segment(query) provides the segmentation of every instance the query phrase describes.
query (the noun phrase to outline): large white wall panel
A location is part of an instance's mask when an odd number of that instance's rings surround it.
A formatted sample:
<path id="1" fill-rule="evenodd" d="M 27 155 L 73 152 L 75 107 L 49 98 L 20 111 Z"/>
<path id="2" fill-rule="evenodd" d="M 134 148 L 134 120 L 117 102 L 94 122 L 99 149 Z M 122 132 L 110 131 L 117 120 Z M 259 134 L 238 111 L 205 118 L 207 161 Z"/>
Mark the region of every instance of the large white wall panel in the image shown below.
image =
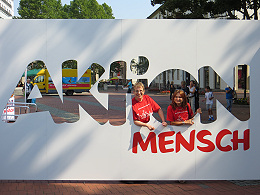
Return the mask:
<path id="1" fill-rule="evenodd" d="M 260 107 L 257 100 L 260 95 L 258 84 L 260 54 L 258 50 L 260 46 L 260 21 L 202 20 L 0 20 L 0 65 L 1 75 L 0 80 L 1 86 L 0 105 L 3 109 L 27 65 L 34 60 L 42 60 L 46 65 L 62 100 L 61 69 L 61 63 L 67 60 L 77 60 L 79 75 L 83 74 L 92 63 L 97 63 L 103 66 L 106 72 L 100 79 L 109 79 L 110 63 L 120 60 L 127 62 L 127 78 L 138 79 L 148 79 L 150 83 L 159 73 L 169 69 L 182 69 L 188 72 L 197 79 L 198 69 L 209 64 L 226 82 L 232 86 L 233 67 L 239 64 L 250 64 L 251 111 L 249 120 L 242 122 L 238 120 L 232 115 L 218 102 L 217 107 L 217 121 L 210 124 L 200 124 L 200 116 L 195 116 L 195 124 L 189 127 L 183 127 L 169 126 L 165 128 L 153 118 L 150 122 L 155 125 L 156 153 L 151 153 L 151 143 L 145 152 L 137 145 L 137 153 L 133 153 L 133 142 L 134 134 L 139 132 L 144 142 L 151 132 L 147 129 L 133 125 L 131 102 L 131 96 L 126 94 L 126 123 L 120 126 L 113 126 L 108 123 L 101 125 L 80 107 L 80 121 L 70 124 L 55 124 L 48 112 L 21 115 L 14 124 L 0 123 L 0 179 L 49 179 L 71 179 L 115 180 L 124 179 L 159 179 L 163 180 L 176 179 L 259 179 L 260 173 L 259 163 L 260 133 L 258 125 Z M 138 56 L 146 56 L 149 61 L 149 69 L 145 75 L 135 75 L 131 73 L 129 65 L 131 60 Z M 176 153 L 176 135 L 179 131 L 188 142 L 192 131 L 196 134 L 194 148 L 191 152 L 181 146 L 181 150 Z M 249 149 L 244 150 L 243 143 L 238 143 L 238 149 L 234 150 L 232 140 L 236 132 L 241 140 L 246 129 L 250 129 L 250 144 Z M 175 149 L 171 152 L 162 153 L 160 149 L 160 135 L 168 132 L 174 132 L 174 136 L 168 136 L 166 140 L 173 140 L 172 144 L 166 146 Z M 204 129 L 211 133 L 203 138 L 214 144 L 215 149 L 210 152 L 202 152 L 199 148 L 208 145 L 199 141 L 198 136 Z M 90 91 L 100 103 L 108 108 L 107 94 L 100 94 L 95 84 Z M 231 151 L 221 151 L 216 144 L 216 139 L 225 128 L 230 133 L 222 137 L 220 144 L 224 147 L 230 145 Z"/>

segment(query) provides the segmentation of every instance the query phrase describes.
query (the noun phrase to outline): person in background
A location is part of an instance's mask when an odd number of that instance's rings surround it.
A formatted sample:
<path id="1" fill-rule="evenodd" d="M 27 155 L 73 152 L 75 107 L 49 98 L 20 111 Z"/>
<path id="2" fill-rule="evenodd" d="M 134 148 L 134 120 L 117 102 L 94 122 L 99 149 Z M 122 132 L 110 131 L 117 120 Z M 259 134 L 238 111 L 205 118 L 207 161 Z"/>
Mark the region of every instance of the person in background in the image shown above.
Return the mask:
<path id="1" fill-rule="evenodd" d="M 233 93 L 232 89 L 230 87 L 226 87 L 228 88 L 225 88 L 226 95 L 227 107 L 226 107 L 229 112 L 231 112 L 232 106 L 233 96 L 232 92 Z"/>
<path id="2" fill-rule="evenodd" d="M 167 84 L 167 90 L 170 90 L 170 81 L 168 79 Z"/>
<path id="3" fill-rule="evenodd" d="M 206 93 L 205 94 L 205 99 L 201 101 L 206 101 L 206 108 L 208 111 L 209 120 L 208 118 L 209 122 L 211 120 L 213 121 L 214 119 L 212 109 L 213 105 L 213 101 L 214 97 L 212 92 L 209 86 L 208 85 L 205 89 Z"/>
<path id="4" fill-rule="evenodd" d="M 172 100 L 172 96 L 175 90 L 174 84 L 173 80 L 170 85 L 170 100 Z"/>
<path id="5" fill-rule="evenodd" d="M 186 96 L 189 94 L 189 89 L 186 85 L 186 83 L 187 82 L 183 81 L 181 83 L 181 88 L 180 89 L 184 91 Z"/>
<path id="6" fill-rule="evenodd" d="M 193 119 L 194 116 L 197 113 L 201 113 L 201 109 L 200 108 L 198 109 L 197 110 L 195 114 L 193 114 L 193 112 L 189 103 L 187 103 L 187 99 L 184 91 L 182 90 L 176 90 L 173 95 L 172 102 L 168 107 L 167 110 L 167 121 L 171 122 L 170 123 L 170 125 L 177 125 L 175 126 L 184 125 L 190 125 L 194 124 Z"/>
<path id="7" fill-rule="evenodd" d="M 196 90 L 195 83 L 192 79 L 190 82 L 190 86 L 188 87 L 189 89 L 189 94 L 188 96 L 190 105 L 193 112 L 195 112 L 195 94 Z"/>
<path id="8" fill-rule="evenodd" d="M 119 83 L 118 80 L 116 80 L 115 85 L 115 91 L 118 91 L 118 87 Z"/>
<path id="9" fill-rule="evenodd" d="M 199 90 L 200 90 L 198 86 L 198 83 L 197 82 L 193 82 L 195 83 L 195 90 L 196 88 L 195 92 L 194 97 L 195 95 L 195 110 L 196 110 L 200 107 L 199 104 Z"/>
<path id="10" fill-rule="evenodd" d="M 24 93 L 26 91 L 25 95 L 26 99 L 26 103 L 31 103 L 31 99 L 28 99 L 29 96 L 32 90 L 33 86 L 31 82 L 30 83 L 30 79 L 27 79 L 27 81 L 24 85 L 23 90 Z"/>
<path id="11" fill-rule="evenodd" d="M 131 93 L 132 87 L 132 83 L 130 79 L 129 78 L 128 83 L 127 85 L 128 89 L 127 93 Z"/>
<path id="12" fill-rule="evenodd" d="M 160 106 L 149 96 L 144 94 L 145 93 L 145 89 L 143 83 L 139 82 L 135 84 L 134 87 L 133 94 L 134 92 L 134 97 L 132 100 L 132 107 L 134 124 L 138 126 L 144 126 L 148 128 L 150 130 L 154 130 L 155 128 L 151 125 L 147 123 L 150 121 L 150 115 L 154 113 L 152 112 L 158 112 L 159 115 L 162 121 L 162 125 L 166 128 L 167 124 L 165 121 L 164 115 L 162 110 Z"/>

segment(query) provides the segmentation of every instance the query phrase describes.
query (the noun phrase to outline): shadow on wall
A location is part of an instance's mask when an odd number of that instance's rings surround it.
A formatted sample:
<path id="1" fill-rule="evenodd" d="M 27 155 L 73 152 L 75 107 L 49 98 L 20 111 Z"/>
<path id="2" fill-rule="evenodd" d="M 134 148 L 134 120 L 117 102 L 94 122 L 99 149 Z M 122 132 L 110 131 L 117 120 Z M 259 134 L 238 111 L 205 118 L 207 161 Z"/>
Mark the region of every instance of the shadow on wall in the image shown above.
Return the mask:
<path id="1" fill-rule="evenodd" d="M 55 122 L 59 121 L 64 122 L 74 122 L 78 120 L 78 109 L 76 105 L 81 104 L 79 105 L 85 104 L 85 108 L 96 120 L 100 119 L 100 123 L 105 123 L 108 119 L 108 112 L 89 94 L 77 95 L 64 98 L 62 109 L 56 109 L 55 106 L 62 104 L 58 94 L 54 95 L 45 95 L 42 99 L 46 98 L 47 106 L 37 98 L 36 102 L 40 111 L 44 111 L 44 106 L 52 115 Z M 33 162 L 39 158 L 39 151 L 44 151 L 44 143 L 39 143 L 37 138 L 43 135 L 37 135 L 37 131 L 33 132 L 29 131 L 25 134 L 17 135 L 17 132 L 13 132 L 16 136 L 9 139 L 12 132 L 10 131 L 3 131 L 2 141 L 5 139 L 13 141 L 8 144 L 9 158 L 2 162 L 3 167 L 9 167 L 8 172 L 12 166 L 16 170 L 15 166 L 17 162 L 23 162 L 26 156 L 31 161 L 27 163 L 28 169 L 16 171 L 19 171 L 29 172 L 29 167 L 33 167 Z M 26 45 L 19 41 L 20 36 L 16 36 L 16 28 L 8 28 L 8 24 L 1 32 L 0 37 L 4 37 L 8 34 L 12 37 L 18 37 L 12 41 L 9 39 L 2 43 L 1 50 L 4 51 L 3 47 L 8 45 L 7 51 L 13 51 L 12 55 L 18 58 L 10 58 L 4 60 L 2 64 L 18 64 L 29 59 L 42 59 L 37 57 L 37 51 L 45 50 L 45 40 L 41 43 L 38 42 L 28 41 Z M 90 139 L 87 140 L 82 137 L 77 139 L 76 139 L 68 145 L 68 148 L 63 148 L 49 163 L 44 165 L 43 168 L 36 171 L 36 175 L 45 175 L 48 168 L 53 166 L 64 160 L 66 162 L 55 171 L 51 173 L 53 177 L 57 176 L 63 172 L 63 170 L 70 166 L 78 156 L 82 155 L 81 148 L 87 147 L 90 142 Z M 86 48 L 92 48 L 89 55 L 95 56 L 94 53 L 98 50 L 101 56 L 109 51 L 110 45 L 101 48 L 95 44 L 95 40 L 99 38 L 101 34 L 94 34 L 94 39 L 87 45 L 82 46 L 80 55 L 84 55 L 87 51 Z M 229 42 L 237 44 L 230 44 L 229 51 L 226 55 L 220 56 L 220 62 L 225 61 L 228 57 L 228 53 L 231 53 L 237 48 L 239 48 L 238 42 L 236 42 L 237 37 L 240 37 L 239 34 Z M 73 33 L 74 29 L 70 29 L 72 30 L 64 33 L 62 37 L 56 40 L 55 44 L 59 45 L 68 37 Z M 121 107 L 126 106 L 122 97 L 122 106 L 118 106 L 120 101 L 114 97 L 115 101 L 114 110 L 121 111 L 125 114 Z M 30 30 L 33 36 L 29 39 L 46 40 L 39 36 L 37 28 L 31 29 Z M 129 28 L 128 33 L 122 36 L 129 38 L 134 34 L 133 30 L 138 29 L 136 25 Z M 249 48 L 257 44 L 248 38 L 243 41 Z M 257 29 L 247 33 L 247 37 L 254 36 L 258 37 L 259 32 Z M 5 70 L 7 75 L 12 75 L 14 66 L 6 66 Z M 222 25 L 215 24 L 212 28 L 212 32 L 217 33 Z M 20 124 L 16 123 L 9 129 L 15 131 L 20 128 Z M 94 29 L 94 32 L 104 32 L 107 26 L 103 26 L 105 27 Z M 37 45 L 37 50 L 35 50 L 33 54 L 29 54 L 32 45 Z M 80 35 L 76 40 L 72 40 L 71 42 L 80 43 L 82 39 Z M 60 137 L 60 132 L 58 132 L 49 139 L 54 139 Z M 10 84 L 2 88 L 3 91 L 10 91 Z M 22 150 L 23 152 L 14 156 L 10 156 L 15 154 L 18 149 Z M 237 59 L 241 59 L 240 56 L 243 56 L 242 50 L 241 52 L 237 54 Z M 61 27 L 57 26 L 57 30 L 53 33 L 59 34 Z M 223 66 L 223 71 L 226 75 L 231 75 Z M 19 61 L 21 59 L 28 55 L 30 56 L 23 61 Z M 90 137 L 94 132 L 85 135 L 84 137 Z M 20 29 L 27 29 L 22 26 L 23 20 L 20 25 Z M 12 45 L 16 46 L 15 51 L 10 48 Z M 162 100 L 158 99 L 157 102 L 161 105 Z M 73 108 L 69 107 L 71 103 L 74 104 Z M 173 72 L 177 74 L 178 70 Z M 112 54 L 109 59 L 113 58 Z M 3 52 L 1 56 L 6 54 Z M 24 99 L 23 95 L 20 99 Z M 90 96 L 92 98 L 85 99 Z M 33 150 L 37 150 L 37 152 L 33 152 Z M 22 63 L 22 66 L 27 63 Z M 169 102 L 165 105 L 169 105 L 170 101 Z M 15 42 L 19 44 L 12 44 Z M 125 98 L 124 95 L 120 96 Z M 120 51 L 122 48 L 118 48 Z"/>

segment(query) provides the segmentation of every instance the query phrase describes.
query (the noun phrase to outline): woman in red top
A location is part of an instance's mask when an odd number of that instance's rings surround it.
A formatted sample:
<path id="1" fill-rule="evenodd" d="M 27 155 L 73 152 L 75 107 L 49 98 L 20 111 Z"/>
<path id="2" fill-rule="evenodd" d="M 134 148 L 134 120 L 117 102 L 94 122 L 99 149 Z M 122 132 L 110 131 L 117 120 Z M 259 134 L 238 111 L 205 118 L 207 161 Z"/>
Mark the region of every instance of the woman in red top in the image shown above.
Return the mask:
<path id="1" fill-rule="evenodd" d="M 158 112 L 159 115 L 162 121 L 162 125 L 167 127 L 167 123 L 165 121 L 164 115 L 162 110 L 160 106 L 150 97 L 148 95 L 144 95 L 145 89 L 144 90 L 144 85 L 140 82 L 139 82 L 135 84 L 133 94 L 134 92 L 135 97 L 132 100 L 132 104 L 133 116 L 134 124 L 138 126 L 145 126 L 150 130 L 154 130 L 155 128 L 151 125 L 147 123 L 150 121 L 150 115 L 154 113 L 152 112 Z"/>
<path id="2" fill-rule="evenodd" d="M 170 125 L 190 125 L 194 124 L 193 119 L 194 114 L 189 104 L 188 102 L 187 104 L 187 99 L 184 91 L 180 90 L 176 90 L 174 94 L 173 93 L 172 103 L 168 106 L 167 113 L 167 120 L 170 121 Z M 199 108 L 195 114 L 198 112 L 199 113 L 201 113 L 201 109 Z"/>

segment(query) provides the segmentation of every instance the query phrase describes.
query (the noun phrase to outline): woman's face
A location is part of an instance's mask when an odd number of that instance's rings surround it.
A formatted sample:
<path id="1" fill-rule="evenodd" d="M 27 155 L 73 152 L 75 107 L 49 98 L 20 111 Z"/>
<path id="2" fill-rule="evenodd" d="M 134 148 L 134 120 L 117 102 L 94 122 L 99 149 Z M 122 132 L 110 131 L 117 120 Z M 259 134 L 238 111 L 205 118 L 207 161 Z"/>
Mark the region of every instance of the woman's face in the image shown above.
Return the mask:
<path id="1" fill-rule="evenodd" d="M 134 91 L 135 99 L 138 101 L 142 101 L 144 93 L 145 92 L 143 88 L 141 87 L 136 87 L 135 89 L 134 87 Z"/>
<path id="2" fill-rule="evenodd" d="M 181 106 L 182 102 L 183 102 L 183 98 L 181 97 L 180 93 L 177 93 L 175 97 L 174 98 L 174 102 L 175 102 L 177 106 Z"/>

